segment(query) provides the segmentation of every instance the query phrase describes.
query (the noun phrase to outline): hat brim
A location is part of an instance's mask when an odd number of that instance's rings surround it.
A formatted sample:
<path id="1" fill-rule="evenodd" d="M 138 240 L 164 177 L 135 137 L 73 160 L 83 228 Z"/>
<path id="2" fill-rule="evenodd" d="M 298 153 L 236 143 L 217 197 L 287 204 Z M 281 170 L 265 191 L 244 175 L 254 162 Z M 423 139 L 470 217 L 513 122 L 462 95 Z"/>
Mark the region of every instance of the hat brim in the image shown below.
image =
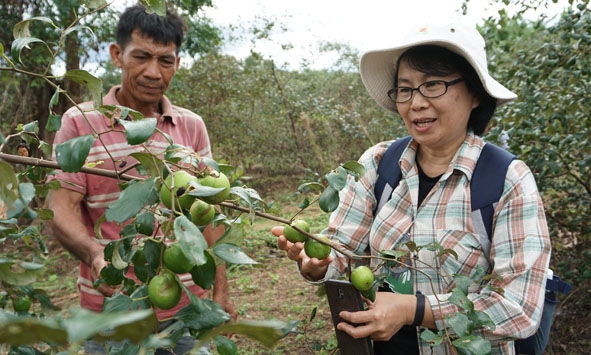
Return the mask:
<path id="1" fill-rule="evenodd" d="M 435 39 L 431 38 L 424 41 L 416 41 L 396 47 L 386 49 L 369 51 L 363 54 L 360 60 L 360 74 L 363 82 L 370 95 L 381 106 L 393 112 L 397 112 L 395 103 L 387 96 L 387 91 L 393 88 L 395 70 L 398 59 L 405 51 L 412 47 L 420 45 L 437 45 L 448 49 L 460 55 L 470 63 L 475 70 L 481 81 L 485 89 L 496 101 L 498 107 L 516 98 L 517 95 L 502 85 L 489 75 L 487 69 L 481 67 L 487 63 L 482 64 L 475 62 L 472 58 L 467 49 L 463 48 L 455 43 L 451 43 L 444 39 Z"/>

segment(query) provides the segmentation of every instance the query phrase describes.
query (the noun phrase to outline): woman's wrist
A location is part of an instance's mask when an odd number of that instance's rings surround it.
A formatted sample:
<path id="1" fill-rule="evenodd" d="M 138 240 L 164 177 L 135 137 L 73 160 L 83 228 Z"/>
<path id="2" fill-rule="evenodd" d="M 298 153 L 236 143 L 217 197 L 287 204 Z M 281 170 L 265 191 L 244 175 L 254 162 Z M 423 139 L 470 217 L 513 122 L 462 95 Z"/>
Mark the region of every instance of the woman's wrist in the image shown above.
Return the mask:
<path id="1" fill-rule="evenodd" d="M 411 325 L 414 326 L 419 326 L 423 323 L 425 312 L 425 297 L 422 293 L 418 292 L 416 294 L 416 305 L 415 309 L 414 318 Z"/>

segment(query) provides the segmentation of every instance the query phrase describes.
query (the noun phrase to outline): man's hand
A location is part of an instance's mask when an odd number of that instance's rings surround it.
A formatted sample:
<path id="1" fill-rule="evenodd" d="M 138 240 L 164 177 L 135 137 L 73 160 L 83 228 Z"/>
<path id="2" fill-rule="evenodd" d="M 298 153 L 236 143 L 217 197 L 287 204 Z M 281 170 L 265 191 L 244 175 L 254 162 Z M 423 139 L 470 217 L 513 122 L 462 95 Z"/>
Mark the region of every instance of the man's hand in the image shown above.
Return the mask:
<path id="1" fill-rule="evenodd" d="M 93 285 L 97 280 L 101 278 L 101 274 L 100 273 L 102 269 L 109 265 L 104 259 L 103 254 L 95 256 L 90 266 L 91 278 Z M 100 293 L 106 297 L 112 296 L 119 288 L 116 286 L 111 286 L 104 282 L 103 282 L 96 288 Z"/>

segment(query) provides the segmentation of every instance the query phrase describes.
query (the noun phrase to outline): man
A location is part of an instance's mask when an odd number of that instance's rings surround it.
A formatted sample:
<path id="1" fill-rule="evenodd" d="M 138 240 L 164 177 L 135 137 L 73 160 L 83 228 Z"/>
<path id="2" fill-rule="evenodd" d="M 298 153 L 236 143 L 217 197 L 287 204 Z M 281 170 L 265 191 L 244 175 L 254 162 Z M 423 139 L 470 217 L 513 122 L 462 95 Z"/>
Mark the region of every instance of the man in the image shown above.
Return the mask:
<path id="1" fill-rule="evenodd" d="M 170 136 L 175 143 L 189 147 L 202 157 L 211 157 L 210 142 L 203 119 L 188 110 L 172 105 L 164 94 L 180 64 L 179 54 L 183 38 L 184 24 L 181 18 L 169 11 L 165 17 L 147 13 L 142 6 L 129 7 L 121 16 L 117 29 L 117 43 L 110 46 L 110 53 L 113 63 L 121 69 L 121 84 L 112 88 L 103 99 L 103 105 L 120 105 L 139 111 L 143 116 L 156 118 L 158 129 Z M 113 222 L 104 222 L 100 224 L 102 239 L 97 239 L 94 230 L 96 222 L 103 216 L 107 207 L 118 199 L 120 192 L 117 180 L 90 174 L 59 172 L 53 177 L 61 182 L 61 188 L 49 196 L 49 206 L 54 212 L 53 226 L 55 235 L 62 245 L 80 260 L 80 277 L 78 283 L 81 307 L 101 312 L 104 298 L 114 294 L 118 288 L 103 283 L 94 289 L 93 284 L 100 276 L 100 272 L 107 264 L 104 259 L 104 246 L 111 240 L 118 239 L 121 226 Z M 76 137 L 89 134 L 100 134 L 87 159 L 98 164 L 98 168 L 110 169 L 134 163 L 129 154 L 146 148 L 127 145 L 123 125 L 96 111 L 86 112 L 84 116 L 76 107 L 63 114 L 61 130 L 56 134 L 54 145 Z M 236 310 L 229 297 L 225 267 L 217 268 L 213 297 L 232 317 L 236 318 Z M 162 152 L 169 144 L 162 134 L 155 134 L 143 145 L 156 154 Z M 159 320 L 167 320 L 190 301 L 185 293 L 177 307 L 167 311 L 157 310 Z M 179 276 L 195 295 L 202 298 L 208 296 L 206 292 L 193 283 L 189 274 Z M 203 233 L 209 245 L 223 234 L 223 227 L 215 228 L 208 226 Z M 177 345 L 173 353 L 181 353 L 192 348 L 193 344 L 191 337 L 185 337 Z M 85 345 L 86 353 L 104 352 L 103 345 L 88 341 Z M 86 111 L 94 107 L 94 103 L 82 103 L 81 107 Z"/>

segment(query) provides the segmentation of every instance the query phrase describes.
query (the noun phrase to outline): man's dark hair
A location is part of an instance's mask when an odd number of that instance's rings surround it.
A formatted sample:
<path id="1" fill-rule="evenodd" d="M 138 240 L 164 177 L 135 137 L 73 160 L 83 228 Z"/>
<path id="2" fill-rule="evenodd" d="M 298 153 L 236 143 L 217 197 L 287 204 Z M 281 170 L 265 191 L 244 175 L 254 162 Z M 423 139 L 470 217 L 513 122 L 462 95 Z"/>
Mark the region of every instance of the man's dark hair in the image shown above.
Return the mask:
<path id="1" fill-rule="evenodd" d="M 166 16 L 161 16 L 154 13 L 148 14 L 144 6 L 137 5 L 128 8 L 124 11 L 119 20 L 117 27 L 117 43 L 123 50 L 130 41 L 132 32 L 137 29 L 140 33 L 153 39 L 155 43 L 164 44 L 174 43 L 176 46 L 176 54 L 180 52 L 184 36 L 185 24 L 181 17 L 169 10 L 166 11 Z"/>
<path id="2" fill-rule="evenodd" d="M 414 69 L 429 75 L 440 76 L 446 76 L 457 72 L 464 80 L 469 90 L 475 93 L 480 101 L 479 106 L 472 110 L 467 127 L 472 130 L 476 135 L 482 135 L 493 115 L 496 108 L 496 99 L 491 96 L 484 88 L 481 80 L 475 70 L 465 58 L 444 47 L 433 45 L 422 45 L 410 49 L 405 52 L 399 57 L 394 78 L 394 86 L 397 86 L 397 74 L 399 63 L 403 59 L 407 62 L 410 67 Z"/>

